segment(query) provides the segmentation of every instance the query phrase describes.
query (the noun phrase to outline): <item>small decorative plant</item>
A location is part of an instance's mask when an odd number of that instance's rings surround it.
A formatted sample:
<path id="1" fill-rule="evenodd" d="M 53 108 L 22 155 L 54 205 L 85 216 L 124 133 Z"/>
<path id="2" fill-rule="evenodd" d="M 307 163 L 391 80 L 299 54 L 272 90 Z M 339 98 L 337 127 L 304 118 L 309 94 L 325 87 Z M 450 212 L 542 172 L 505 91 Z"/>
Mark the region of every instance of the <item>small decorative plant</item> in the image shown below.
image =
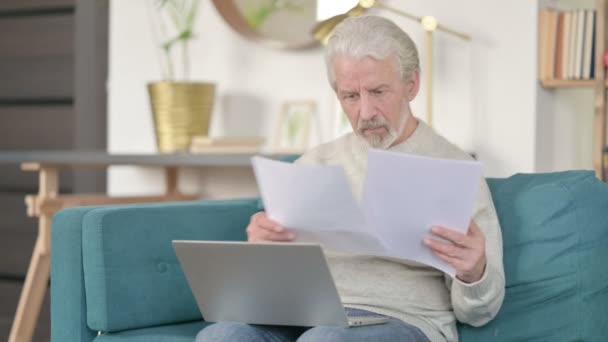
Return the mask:
<path id="1" fill-rule="evenodd" d="M 194 32 L 200 0 L 147 0 L 153 24 L 152 30 L 155 36 L 160 52 L 158 56 L 162 72 L 163 81 L 149 83 L 148 88 L 158 149 L 162 153 L 172 153 L 188 151 L 193 136 L 208 136 L 212 110 L 215 99 L 215 84 L 208 82 L 190 82 L 190 56 L 189 45 L 196 36 Z"/>
<path id="2" fill-rule="evenodd" d="M 190 57 L 189 44 L 196 36 L 194 32 L 194 27 L 196 22 L 200 0 L 149 0 L 152 5 L 151 16 L 153 19 L 153 31 L 158 44 L 162 52 L 159 56 L 163 79 L 169 81 L 173 81 L 179 78 L 185 80 L 189 79 L 190 75 Z M 181 56 L 181 74 L 178 78 L 178 66 L 177 59 Z M 176 48 L 181 48 L 178 55 Z"/>

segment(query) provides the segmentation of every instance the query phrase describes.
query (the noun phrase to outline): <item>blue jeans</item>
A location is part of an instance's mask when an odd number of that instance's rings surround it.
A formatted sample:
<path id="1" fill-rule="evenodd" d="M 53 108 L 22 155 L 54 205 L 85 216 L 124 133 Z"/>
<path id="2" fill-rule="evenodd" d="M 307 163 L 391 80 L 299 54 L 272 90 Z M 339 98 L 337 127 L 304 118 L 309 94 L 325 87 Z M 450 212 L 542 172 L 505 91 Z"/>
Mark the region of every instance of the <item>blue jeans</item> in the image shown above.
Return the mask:
<path id="1" fill-rule="evenodd" d="M 332 341 L 356 342 L 360 341 L 415 342 L 429 342 L 428 338 L 416 327 L 396 319 L 390 319 L 387 323 L 350 328 L 326 326 L 318 326 L 314 328 L 259 325 L 252 325 L 234 322 L 221 322 L 209 326 L 200 331 L 196 337 L 196 342 L 226 341 L 245 342 L 289 342 L 293 341 L 304 342 Z M 362 310 L 347 308 L 348 316 L 383 316 L 378 314 Z"/>

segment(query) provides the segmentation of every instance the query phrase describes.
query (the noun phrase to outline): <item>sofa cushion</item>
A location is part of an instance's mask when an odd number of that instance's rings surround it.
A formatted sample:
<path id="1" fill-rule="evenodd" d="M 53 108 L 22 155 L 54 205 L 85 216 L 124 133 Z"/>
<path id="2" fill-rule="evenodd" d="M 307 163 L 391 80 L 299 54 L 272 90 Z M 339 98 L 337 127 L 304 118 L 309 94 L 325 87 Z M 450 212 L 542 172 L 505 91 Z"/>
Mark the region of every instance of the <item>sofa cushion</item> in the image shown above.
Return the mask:
<path id="1" fill-rule="evenodd" d="M 171 240 L 242 240 L 246 238 L 245 230 L 251 215 L 260 208 L 257 199 L 249 200 L 209 201 L 190 203 L 154 204 L 108 207 L 94 210 L 86 214 L 83 223 L 83 257 L 88 326 L 95 331 L 111 332 L 201 319 L 201 315 L 173 249 Z"/>
<path id="2" fill-rule="evenodd" d="M 198 332 L 211 323 L 201 321 L 186 323 L 161 326 L 110 333 L 105 333 L 97 337 L 93 342 L 193 342 Z"/>
<path id="3" fill-rule="evenodd" d="M 495 320 L 480 328 L 460 325 L 461 341 L 514 341 L 518 340 L 535 341 L 599 341 L 608 336 L 608 272 L 604 263 L 608 260 L 608 185 L 596 179 L 592 172 L 579 171 L 545 174 L 519 174 L 509 178 L 489 180 L 489 183 L 501 225 L 504 245 L 504 264 L 506 280 L 506 293 L 503 305 Z"/>

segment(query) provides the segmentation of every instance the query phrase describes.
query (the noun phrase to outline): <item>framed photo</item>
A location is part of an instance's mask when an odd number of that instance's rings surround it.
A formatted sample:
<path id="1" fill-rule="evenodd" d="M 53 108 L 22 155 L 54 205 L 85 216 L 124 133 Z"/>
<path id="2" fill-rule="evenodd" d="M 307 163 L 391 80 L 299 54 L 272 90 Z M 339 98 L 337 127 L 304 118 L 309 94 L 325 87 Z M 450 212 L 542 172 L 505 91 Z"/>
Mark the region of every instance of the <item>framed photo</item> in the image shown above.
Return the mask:
<path id="1" fill-rule="evenodd" d="M 301 153 L 305 151 L 309 145 L 312 125 L 317 113 L 317 104 L 313 101 L 290 101 L 284 103 L 277 122 L 273 148 L 274 152 L 291 153 Z"/>

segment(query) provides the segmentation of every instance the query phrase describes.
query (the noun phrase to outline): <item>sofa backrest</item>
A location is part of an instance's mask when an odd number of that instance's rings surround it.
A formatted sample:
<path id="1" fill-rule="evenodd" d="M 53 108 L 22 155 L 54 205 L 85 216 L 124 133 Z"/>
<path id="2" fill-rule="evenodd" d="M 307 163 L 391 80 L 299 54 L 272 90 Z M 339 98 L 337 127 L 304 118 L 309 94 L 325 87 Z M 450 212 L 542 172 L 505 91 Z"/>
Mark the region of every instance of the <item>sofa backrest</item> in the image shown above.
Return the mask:
<path id="1" fill-rule="evenodd" d="M 505 179 L 490 179 L 489 183 L 500 220 L 503 234 L 506 283 L 506 296 L 503 306 L 495 320 L 480 328 L 459 325 L 461 341 L 564 340 L 596 340 L 608 334 L 608 274 L 603 263 L 608 257 L 608 185 L 597 180 L 591 172 L 565 172 L 548 174 L 518 175 Z M 251 214 L 260 209 L 257 201 L 240 201 L 200 202 L 200 206 L 171 204 L 101 208 L 88 212 L 83 219 L 82 246 L 88 327 L 98 331 L 114 331 L 195 320 L 201 316 L 171 245 L 173 239 L 245 240 L 244 229 Z"/>
<path id="2" fill-rule="evenodd" d="M 572 171 L 546 174 L 519 174 L 506 179 L 490 179 L 489 184 L 502 228 L 506 285 L 506 293 L 503 305 L 495 320 L 479 329 L 463 325 L 459 326 L 461 341 L 601 341 L 608 335 L 608 270 L 605 263 L 608 259 L 608 185 L 598 180 L 592 172 L 582 171 Z"/>
<path id="3" fill-rule="evenodd" d="M 245 229 L 252 214 L 259 210 L 259 200 L 252 200 L 206 201 L 195 203 L 152 204 L 101 208 L 88 212 L 83 221 L 82 246 L 86 300 L 86 314 L 88 326 L 93 330 L 107 332 L 197 320 L 202 318 L 172 246 L 171 240 L 246 240 Z"/>

